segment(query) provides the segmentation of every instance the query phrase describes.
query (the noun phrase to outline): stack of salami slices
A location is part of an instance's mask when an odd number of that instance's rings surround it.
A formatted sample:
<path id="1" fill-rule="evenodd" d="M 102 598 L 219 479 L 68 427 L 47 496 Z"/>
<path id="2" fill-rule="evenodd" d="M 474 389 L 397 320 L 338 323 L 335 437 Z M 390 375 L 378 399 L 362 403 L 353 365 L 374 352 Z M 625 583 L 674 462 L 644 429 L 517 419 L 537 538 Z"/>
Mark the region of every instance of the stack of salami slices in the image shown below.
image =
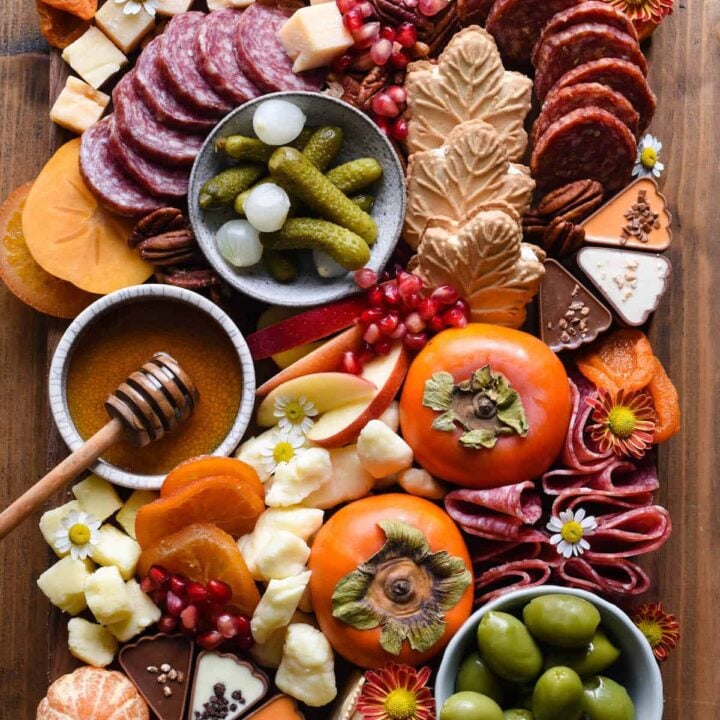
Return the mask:
<path id="1" fill-rule="evenodd" d="M 298 7 L 292 4 L 276 7 L 253 5 L 244 12 L 229 8 L 210 13 L 188 12 L 175 16 L 162 35 L 152 40 L 143 50 L 133 70 L 123 77 L 113 91 L 114 113 L 83 134 L 81 154 L 81 170 L 88 187 L 105 207 L 125 216 L 140 216 L 165 205 L 183 202 L 188 190 L 190 168 L 208 133 L 222 117 L 234 108 L 266 92 L 285 90 L 320 90 L 323 79 L 318 73 L 293 74 L 291 62 L 277 37 L 277 32 Z"/>

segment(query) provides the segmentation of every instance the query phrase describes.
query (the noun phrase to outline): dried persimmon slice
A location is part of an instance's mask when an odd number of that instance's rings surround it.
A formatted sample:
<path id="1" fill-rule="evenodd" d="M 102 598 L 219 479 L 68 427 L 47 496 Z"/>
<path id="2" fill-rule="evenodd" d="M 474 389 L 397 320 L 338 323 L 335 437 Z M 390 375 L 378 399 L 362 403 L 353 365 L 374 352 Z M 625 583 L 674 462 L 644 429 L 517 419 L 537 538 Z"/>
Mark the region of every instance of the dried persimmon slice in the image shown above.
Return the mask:
<path id="1" fill-rule="evenodd" d="M 651 380 L 647 388 L 653 400 L 657 418 L 656 428 L 653 434 L 653 442 L 657 444 L 665 441 L 679 432 L 681 425 L 681 414 L 677 390 L 659 360 L 654 358 L 654 372 Z"/>
<path id="2" fill-rule="evenodd" d="M 235 458 L 209 455 L 204 455 L 191 458 L 183 462 L 170 472 L 165 479 L 161 488 L 161 497 L 165 498 L 173 495 L 191 483 L 197 480 L 214 476 L 228 476 L 241 478 L 247 481 L 259 498 L 264 499 L 264 488 L 255 470 L 246 463 Z"/>

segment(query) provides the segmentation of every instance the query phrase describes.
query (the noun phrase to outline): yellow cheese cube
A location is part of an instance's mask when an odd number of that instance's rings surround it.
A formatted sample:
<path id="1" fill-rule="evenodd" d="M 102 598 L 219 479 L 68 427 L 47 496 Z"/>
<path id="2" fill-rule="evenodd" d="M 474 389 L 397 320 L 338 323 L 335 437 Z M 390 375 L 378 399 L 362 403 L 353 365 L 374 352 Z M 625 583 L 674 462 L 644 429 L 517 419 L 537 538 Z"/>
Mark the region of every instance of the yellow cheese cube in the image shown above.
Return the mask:
<path id="1" fill-rule="evenodd" d="M 40 575 L 37 581 L 37 585 L 50 601 L 51 603 L 72 615 L 77 615 L 86 608 L 86 599 L 84 589 L 85 582 L 91 575 L 94 569 L 93 563 L 89 560 L 77 560 L 66 556 L 53 565 Z"/>
<path id="2" fill-rule="evenodd" d="M 96 27 L 92 26 L 79 38 L 65 48 L 61 57 L 89 84 L 96 89 L 102 85 L 113 75 L 126 65 L 128 61 L 126 56 L 119 50 L 107 36 Z"/>
<path id="3" fill-rule="evenodd" d="M 139 584 L 133 579 L 126 583 L 126 588 L 131 608 L 131 614 L 124 620 L 108 625 L 108 629 L 120 642 L 126 642 L 142 632 L 146 628 L 159 620 L 161 616 L 160 610 L 141 589 Z"/>
<path id="4" fill-rule="evenodd" d="M 131 52 L 139 45 L 142 40 L 155 26 L 155 18 L 143 9 L 134 14 L 125 14 L 124 9 L 125 5 L 110 1 L 104 4 L 97 12 L 95 16 L 95 23 L 115 44 L 125 55 Z"/>
<path id="5" fill-rule="evenodd" d="M 123 507 L 116 515 L 116 520 L 131 538 L 136 539 L 135 526 L 135 522 L 138 511 L 143 506 L 157 499 L 160 495 L 156 492 L 145 490 L 135 490 L 130 496 Z"/>
<path id="6" fill-rule="evenodd" d="M 56 100 L 50 112 L 50 119 L 58 125 L 80 135 L 99 121 L 110 100 L 109 96 L 93 88 L 78 78 L 69 75 L 65 87 Z"/>
<path id="7" fill-rule="evenodd" d="M 40 520 L 39 526 L 42 534 L 46 541 L 60 558 L 69 554 L 69 550 L 63 554 L 55 548 L 56 532 L 61 529 L 61 525 L 62 519 L 68 515 L 72 511 L 80 511 L 80 505 L 75 499 L 61 506 L 48 511 L 43 514 Z"/>
<path id="8" fill-rule="evenodd" d="M 207 0 L 208 9 L 211 11 L 227 8 L 245 8 L 252 4 L 256 0 Z"/>
<path id="9" fill-rule="evenodd" d="M 324 2 L 324 3 L 303 7 L 296 11 L 280 30 L 278 36 L 289 57 L 294 60 L 293 71 L 297 73 L 328 65 L 333 59 L 342 54 L 354 44 L 353 38 L 343 24 L 342 15 L 334 2 Z"/>
<path id="10" fill-rule="evenodd" d="M 134 576 L 136 567 L 141 551 L 140 545 L 130 537 L 113 526 L 106 524 L 99 529 L 100 541 L 91 549 L 92 559 L 97 563 L 104 566 L 116 566 L 125 580 L 129 579 Z"/>
<path id="11" fill-rule="evenodd" d="M 97 667 L 104 667 L 112 663 L 118 648 L 118 642 L 106 628 L 81 618 L 74 618 L 68 622 L 68 644 L 70 652 L 73 656 L 90 665 Z"/>
<path id="12" fill-rule="evenodd" d="M 98 621 L 105 625 L 125 620 L 130 616 L 132 609 L 125 582 L 116 566 L 98 568 L 92 575 L 85 580 L 84 588 L 88 607 Z"/>
<path id="13" fill-rule="evenodd" d="M 165 16 L 173 16 L 188 11 L 193 4 L 194 0 L 159 0 L 156 11 L 158 15 Z"/>
<path id="14" fill-rule="evenodd" d="M 104 521 L 116 512 L 122 507 L 122 502 L 114 488 L 109 482 L 95 475 L 92 475 L 73 487 L 72 491 L 84 511 L 92 515 L 95 520 Z"/>

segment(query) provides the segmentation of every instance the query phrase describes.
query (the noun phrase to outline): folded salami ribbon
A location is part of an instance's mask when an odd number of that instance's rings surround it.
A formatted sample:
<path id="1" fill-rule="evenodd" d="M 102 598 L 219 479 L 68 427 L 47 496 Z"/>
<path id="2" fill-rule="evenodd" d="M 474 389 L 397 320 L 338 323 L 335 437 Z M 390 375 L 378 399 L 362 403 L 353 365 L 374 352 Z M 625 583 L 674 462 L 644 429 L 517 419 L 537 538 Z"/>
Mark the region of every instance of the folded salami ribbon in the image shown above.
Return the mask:
<path id="1" fill-rule="evenodd" d="M 571 587 L 587 590 L 598 594 L 615 598 L 624 598 L 640 595 L 649 589 L 650 581 L 646 573 L 636 564 L 624 558 L 610 557 L 594 560 L 591 564 L 584 556 L 567 559 L 554 568 L 553 573 L 556 580 L 564 585 Z"/>
<path id="2" fill-rule="evenodd" d="M 602 491 L 616 496 L 629 495 L 652 492 L 658 489 L 659 483 L 654 456 L 649 456 L 639 465 L 629 460 L 621 460 L 617 457 L 609 458 L 604 467 L 597 471 L 590 473 L 584 473 L 566 468 L 553 470 L 545 474 L 542 479 L 542 485 L 544 492 L 548 495 L 558 495 L 570 490 L 588 489 Z"/>
<path id="3" fill-rule="evenodd" d="M 553 567 L 543 560 L 535 560 L 518 560 L 493 567 L 476 577 L 474 585 L 475 592 L 474 603 L 477 607 L 503 594 L 517 589 L 540 586 L 549 581 Z"/>
<path id="4" fill-rule="evenodd" d="M 521 560 L 539 559 L 551 564 L 562 559 L 558 554 L 556 549 L 549 541 L 549 536 L 536 530 L 531 533 L 525 533 L 523 541 L 490 540 L 482 538 L 472 538 L 468 544 L 474 568 L 481 571 L 490 563 L 494 565 Z"/>
<path id="5" fill-rule="evenodd" d="M 559 516 L 561 512 L 582 507 L 588 514 L 596 517 L 630 509 L 648 506 L 652 504 L 652 493 L 648 492 L 619 496 L 614 491 L 602 491 L 585 488 L 566 490 L 556 498 L 552 506 L 552 512 L 553 516 Z"/>
<path id="6" fill-rule="evenodd" d="M 598 559 L 609 557 L 611 559 L 633 557 L 657 550 L 666 542 L 672 531 L 670 516 L 666 509 L 657 505 L 652 505 L 603 516 L 597 518 L 597 527 L 588 538 L 591 548 L 583 554 L 587 560 L 594 563 Z"/>

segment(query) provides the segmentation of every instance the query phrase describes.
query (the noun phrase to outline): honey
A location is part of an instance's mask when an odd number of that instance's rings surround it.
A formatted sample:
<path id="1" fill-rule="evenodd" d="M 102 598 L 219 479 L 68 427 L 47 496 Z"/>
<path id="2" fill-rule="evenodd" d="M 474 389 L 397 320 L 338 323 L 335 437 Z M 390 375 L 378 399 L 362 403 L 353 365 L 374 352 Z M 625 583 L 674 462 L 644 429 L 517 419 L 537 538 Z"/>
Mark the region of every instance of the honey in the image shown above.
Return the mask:
<path id="1" fill-rule="evenodd" d="M 235 348 L 221 327 L 205 313 L 193 307 L 175 301 L 152 299 L 119 306 L 96 320 L 80 337 L 70 360 L 67 379 L 67 397 L 71 417 L 82 439 L 87 439 L 108 422 L 109 417 L 104 407 L 105 398 L 133 372 L 142 366 L 155 352 L 164 351 L 173 356 L 192 379 L 200 394 L 200 400 L 192 416 L 171 433 L 143 448 L 138 448 L 127 442 L 118 443 L 104 454 L 103 459 L 116 467 L 138 474 L 165 474 L 185 459 L 214 451 L 222 442 L 232 427 L 241 402 L 242 370 Z"/>

